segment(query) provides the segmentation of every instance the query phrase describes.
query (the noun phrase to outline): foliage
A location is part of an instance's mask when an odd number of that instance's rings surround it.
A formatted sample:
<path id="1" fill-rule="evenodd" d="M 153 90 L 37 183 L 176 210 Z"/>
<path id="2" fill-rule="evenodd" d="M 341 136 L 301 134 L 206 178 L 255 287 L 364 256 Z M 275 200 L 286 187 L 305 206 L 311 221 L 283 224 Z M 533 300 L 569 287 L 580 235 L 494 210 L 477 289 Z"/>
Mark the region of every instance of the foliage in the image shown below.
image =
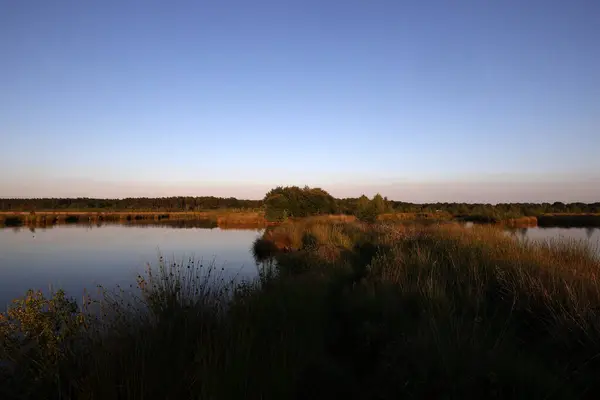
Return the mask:
<path id="1" fill-rule="evenodd" d="M 249 200 L 207 196 L 203 197 L 128 198 L 118 199 L 70 198 L 8 199 L 0 199 L 0 211 L 40 211 L 44 210 L 141 211 L 170 212 L 181 211 L 198 211 L 215 209 L 257 209 L 266 205 L 263 200 Z M 496 205 L 476 203 L 427 203 L 419 204 L 381 199 L 387 208 L 385 212 L 408 213 L 423 213 L 428 214 L 438 212 L 448 213 L 460 217 L 469 216 L 483 220 L 501 220 L 552 213 L 600 213 L 600 203 L 564 203 L 560 202 L 548 203 L 501 203 Z M 352 198 L 334 199 L 322 189 L 302 189 L 294 187 L 279 187 L 272 190 L 265 196 L 264 200 L 279 193 L 283 198 L 272 198 L 271 220 L 278 220 L 282 218 L 282 210 L 288 210 L 288 216 L 293 217 L 330 213 L 341 213 L 355 216 L 359 212 L 361 198 Z"/>
<path id="2" fill-rule="evenodd" d="M 336 200 L 327 192 L 319 188 L 315 188 L 291 186 L 292 187 L 278 187 L 273 189 L 266 194 L 263 202 L 265 206 L 265 215 L 268 220 L 273 221 L 282 221 L 288 217 L 292 217 L 296 218 L 316 215 L 333 214 L 337 212 Z"/>
<path id="3" fill-rule="evenodd" d="M 76 302 L 66 296 L 62 289 L 46 298 L 41 291 L 28 290 L 24 298 L 14 300 L 5 313 L 0 315 L 0 377 L 5 376 L 5 385 L 0 391 L 4 390 L 6 396 L 19 392 L 24 396 L 43 397 L 44 391 L 53 386 L 61 379 L 61 366 L 67 364 L 73 353 L 82 349 L 83 331 L 91 328 L 89 317 L 79 310 Z"/>
<path id="4" fill-rule="evenodd" d="M 366 222 L 374 222 L 377 220 L 378 216 L 387 212 L 391 209 L 388 201 L 381 196 L 380 194 L 376 194 L 371 201 L 364 195 L 359 198 L 356 204 L 355 210 L 353 214 L 360 220 Z"/>
<path id="5" fill-rule="evenodd" d="M 65 210 L 125 211 L 198 211 L 214 209 L 256 209 L 262 206 L 262 200 L 247 200 L 232 198 L 223 198 L 211 196 L 193 197 L 135 198 L 113 199 L 79 198 L 66 198 L 0 199 L 0 211 Z"/>
<path id="6" fill-rule="evenodd" d="M 494 205 L 490 204 L 472 203 L 429 203 L 417 204 L 390 200 L 388 203 L 390 208 L 387 212 L 412 213 L 433 213 L 440 212 L 449 213 L 455 216 L 467 216 L 480 215 L 482 218 L 502 220 L 512 218 L 518 218 L 524 216 L 537 216 L 549 213 L 600 213 L 600 203 L 573 203 L 565 204 L 557 202 L 552 204 L 548 203 L 501 203 Z M 340 211 L 347 214 L 354 214 L 357 206 L 358 198 L 346 198 L 337 200 Z"/>

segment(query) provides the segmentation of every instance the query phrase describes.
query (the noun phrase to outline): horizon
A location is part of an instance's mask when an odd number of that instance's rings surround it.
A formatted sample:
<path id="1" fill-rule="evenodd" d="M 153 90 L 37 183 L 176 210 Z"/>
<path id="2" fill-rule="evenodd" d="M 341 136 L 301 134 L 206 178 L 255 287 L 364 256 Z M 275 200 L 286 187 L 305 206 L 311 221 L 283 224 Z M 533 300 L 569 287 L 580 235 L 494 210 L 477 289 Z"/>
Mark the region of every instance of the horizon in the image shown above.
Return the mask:
<path id="1" fill-rule="evenodd" d="M 532 199 L 519 201 L 515 201 L 505 197 L 506 195 L 505 189 L 507 185 L 514 187 L 514 183 L 507 182 L 501 183 L 480 183 L 479 186 L 491 185 L 480 196 L 468 201 L 461 200 L 460 182 L 452 187 L 454 191 L 447 192 L 445 196 L 438 196 L 435 201 L 422 200 L 423 190 L 428 188 L 418 184 L 401 189 L 400 193 L 395 185 L 388 185 L 389 192 L 382 192 L 378 190 L 379 186 L 367 188 L 367 190 L 360 190 L 353 186 L 338 188 L 331 191 L 327 187 L 313 186 L 313 188 L 318 187 L 327 191 L 335 198 L 357 198 L 364 194 L 370 198 L 377 194 L 387 197 L 389 200 L 417 204 L 436 203 L 498 204 L 503 203 L 532 203 L 536 204 L 561 202 L 566 204 L 571 203 L 582 203 L 591 204 L 600 202 L 600 200 L 594 200 L 592 196 L 581 196 L 577 190 L 590 189 L 590 186 L 583 185 L 579 182 L 563 182 L 563 192 L 571 193 L 571 197 L 553 195 L 552 187 L 546 187 L 546 197 L 540 199 L 539 194 L 544 187 L 533 188 L 537 200 Z M 229 188 L 221 187 L 213 192 L 201 192 L 178 194 L 169 194 L 175 190 L 171 188 L 168 192 L 154 191 L 149 195 L 145 194 L 145 189 L 130 192 L 130 195 L 110 197 L 99 195 L 83 195 L 73 192 L 67 196 L 0 196 L 0 200 L 11 199 L 59 198 L 123 199 L 128 198 L 157 198 L 180 197 L 207 197 L 236 198 L 242 200 L 262 200 L 264 196 L 272 187 L 265 188 L 263 192 L 259 195 L 256 187 L 251 187 L 257 195 L 246 197 L 235 195 L 235 189 L 239 190 L 239 185 Z M 531 183 L 523 182 L 521 191 L 531 190 Z M 305 186 L 303 185 L 287 185 L 283 184 L 275 186 Z M 586 201 L 578 200 L 582 197 L 592 199 Z M 449 185 L 445 182 L 444 187 Z M 593 192 L 593 186 L 590 191 Z"/>
<path id="2" fill-rule="evenodd" d="M 5 60 L 0 66 L 0 135 L 5 150 L 0 160 L 0 198 L 80 197 L 99 198 L 200 196 L 260 199 L 276 185 L 321 187 L 337 198 L 379 194 L 394 200 L 418 203 L 599 202 L 600 194 L 600 52 L 598 48 L 600 2 L 523 2 L 511 0 L 500 3 L 426 1 L 415 4 L 390 1 L 260 1 L 225 0 L 217 4 L 183 1 L 176 6 L 161 2 L 50 2 L 39 0 L 0 5 L 0 48 Z"/>

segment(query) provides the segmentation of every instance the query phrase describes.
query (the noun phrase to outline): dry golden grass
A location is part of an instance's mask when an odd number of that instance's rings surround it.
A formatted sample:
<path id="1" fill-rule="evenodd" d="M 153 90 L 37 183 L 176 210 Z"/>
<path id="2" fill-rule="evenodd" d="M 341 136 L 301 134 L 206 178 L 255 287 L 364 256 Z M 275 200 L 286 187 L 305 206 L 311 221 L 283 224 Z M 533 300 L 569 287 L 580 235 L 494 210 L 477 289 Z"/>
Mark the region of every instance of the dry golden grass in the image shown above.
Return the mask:
<path id="1" fill-rule="evenodd" d="M 428 220 L 452 220 L 452 216 L 449 212 L 440 211 L 442 212 L 430 213 L 388 213 L 379 215 L 378 218 L 379 221 L 405 221 Z"/>
<path id="2" fill-rule="evenodd" d="M 536 217 L 531 216 L 531 217 L 512 218 L 501 221 L 500 224 L 506 226 L 514 228 L 521 227 L 534 227 L 538 225 L 538 221 Z"/>
<path id="3" fill-rule="evenodd" d="M 219 226 L 228 227 L 263 227 L 268 225 L 263 212 L 254 211 L 222 210 L 189 212 L 88 212 L 78 211 L 66 212 L 62 211 L 29 213 L 25 212 L 0 212 L 0 224 L 15 225 L 41 225 L 58 224 L 67 222 L 99 222 L 108 221 L 113 222 L 136 221 L 152 221 L 167 220 L 171 221 L 200 220 L 212 221 Z"/>

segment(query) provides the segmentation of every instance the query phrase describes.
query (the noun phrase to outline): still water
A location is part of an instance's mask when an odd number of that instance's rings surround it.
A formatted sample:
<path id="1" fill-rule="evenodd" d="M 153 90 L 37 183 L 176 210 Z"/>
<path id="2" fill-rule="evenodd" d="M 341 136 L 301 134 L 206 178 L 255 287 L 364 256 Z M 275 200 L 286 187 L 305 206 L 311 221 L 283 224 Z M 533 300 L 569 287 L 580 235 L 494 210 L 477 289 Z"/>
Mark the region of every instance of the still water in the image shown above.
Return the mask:
<path id="1" fill-rule="evenodd" d="M 157 264 L 160 254 L 166 259 L 179 261 L 191 257 L 206 264 L 214 261 L 219 270 L 224 267 L 224 276 L 249 280 L 257 274 L 257 267 L 251 252 L 252 241 L 262 233 L 257 230 L 229 230 L 198 228 L 176 228 L 165 226 L 142 226 L 108 225 L 99 226 L 59 225 L 48 229 L 37 229 L 33 232 L 27 228 L 0 228 L 0 311 L 4 310 L 10 300 L 23 295 L 28 288 L 39 289 L 47 292 L 50 286 L 54 289 L 63 288 L 70 296 L 81 298 L 85 289 L 96 294 L 98 283 L 109 289 L 118 285 L 126 287 L 135 282 L 136 275 L 145 270 L 147 263 Z"/>
<path id="2" fill-rule="evenodd" d="M 197 260 L 203 259 L 205 263 L 213 261 L 230 277 L 241 279 L 251 279 L 257 274 L 257 268 L 250 249 L 253 241 L 262 233 L 256 230 L 229 230 L 198 228 L 176 228 L 168 226 L 141 226 L 107 225 L 99 226 L 60 225 L 49 229 L 7 228 L 0 229 L 0 310 L 4 310 L 9 300 L 23 295 L 26 290 L 30 288 L 47 291 L 51 285 L 54 289 L 63 288 L 71 296 L 78 298 L 83 294 L 84 288 L 94 293 L 97 283 L 109 288 L 118 285 L 126 287 L 135 282 L 136 275 L 143 271 L 147 263 L 156 264 L 160 253 L 167 259 L 181 260 L 192 256 Z M 579 239 L 587 241 L 598 250 L 600 241 L 600 228 L 525 228 L 513 231 L 517 237 L 538 240 L 553 238 Z"/>

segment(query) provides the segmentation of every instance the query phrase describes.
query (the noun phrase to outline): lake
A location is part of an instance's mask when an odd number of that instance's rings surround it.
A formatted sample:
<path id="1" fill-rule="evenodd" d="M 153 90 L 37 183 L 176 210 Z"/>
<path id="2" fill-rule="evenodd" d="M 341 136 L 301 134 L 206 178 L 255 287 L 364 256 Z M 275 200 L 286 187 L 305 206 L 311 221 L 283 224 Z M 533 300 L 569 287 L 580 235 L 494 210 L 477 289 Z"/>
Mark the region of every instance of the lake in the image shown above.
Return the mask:
<path id="1" fill-rule="evenodd" d="M 219 268 L 224 268 L 227 276 L 242 279 L 252 279 L 258 272 L 251 250 L 252 241 L 263 233 L 258 230 L 224 230 L 217 228 L 210 229 L 197 227 L 179 228 L 168 226 L 143 226 L 107 225 L 102 226 L 60 225 L 45 229 L 37 229 L 33 232 L 28 228 L 0 228 L 0 310 L 4 310 L 7 303 L 16 297 L 22 296 L 28 288 L 48 291 L 50 285 L 55 289 L 63 288 L 70 296 L 81 298 L 84 288 L 95 293 L 99 283 L 108 288 L 118 285 L 127 287 L 135 282 L 136 276 L 146 268 L 147 262 L 157 266 L 159 254 L 168 260 L 181 260 L 191 257 L 206 264 L 214 261 Z"/>
<path id="2" fill-rule="evenodd" d="M 0 310 L 4 310 L 6 305 L 14 298 L 22 296 L 28 288 L 48 290 L 51 285 L 54 289 L 64 288 L 69 296 L 80 298 L 85 288 L 95 293 L 97 284 L 110 288 L 119 285 L 126 287 L 135 282 L 136 275 L 145 269 L 147 262 L 156 265 L 160 253 L 168 260 L 181 260 L 193 256 L 197 260 L 203 259 L 205 263 L 215 262 L 230 277 L 241 279 L 252 279 L 257 273 L 257 268 L 251 252 L 251 246 L 254 239 L 263 233 L 259 230 L 225 230 L 217 228 L 210 229 L 199 227 L 180 228 L 176 226 L 78 225 L 58 225 L 48 229 L 10 228 L 0 228 Z M 538 240 L 553 238 L 568 238 L 588 241 L 599 250 L 600 228 L 524 228 L 513 230 L 517 237 Z"/>

